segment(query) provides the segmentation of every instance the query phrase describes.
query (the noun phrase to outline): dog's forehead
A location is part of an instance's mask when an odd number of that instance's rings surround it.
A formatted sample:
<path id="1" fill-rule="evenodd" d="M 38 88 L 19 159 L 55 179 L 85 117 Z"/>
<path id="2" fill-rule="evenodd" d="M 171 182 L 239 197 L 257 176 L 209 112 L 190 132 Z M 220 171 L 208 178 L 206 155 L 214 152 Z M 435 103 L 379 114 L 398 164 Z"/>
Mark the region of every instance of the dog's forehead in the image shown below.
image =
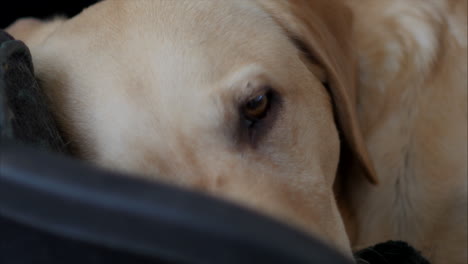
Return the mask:
<path id="1" fill-rule="evenodd" d="M 140 98 L 146 101 L 150 98 L 153 102 L 153 107 L 176 108 L 181 102 L 190 103 L 205 103 L 195 99 L 207 99 L 209 93 L 216 93 L 221 87 L 220 83 L 231 75 L 251 64 L 263 65 L 273 75 L 284 70 L 291 59 L 285 54 L 296 55 L 294 47 L 269 15 L 252 1 L 241 0 L 235 1 L 157 1 L 153 0 L 123 1 L 114 0 L 101 2 L 69 21 L 50 38 L 46 46 L 49 63 L 61 71 L 66 71 L 71 85 L 93 89 L 100 87 L 111 87 L 113 93 L 126 92 L 128 100 Z"/>
<path id="2" fill-rule="evenodd" d="M 241 0 L 237 1 L 158 1 L 152 0 L 130 1 L 119 1 L 115 0 L 102 2 L 86 10 L 81 14 L 69 21 L 50 38 L 47 49 L 55 54 L 64 53 L 54 59 L 60 64 L 67 64 L 71 60 L 79 62 L 69 66 L 71 71 L 76 70 L 75 76 L 90 76 L 94 73 L 104 75 L 106 71 L 128 87 L 128 82 L 142 85 L 153 86 L 152 89 L 170 89 L 172 95 L 176 89 L 200 89 L 196 86 L 211 87 L 221 79 L 245 66 L 253 63 L 269 66 L 278 70 L 283 62 L 288 59 L 285 55 L 292 45 L 279 27 L 267 13 L 256 5 L 254 1 Z"/>
<path id="3" fill-rule="evenodd" d="M 78 44 L 74 47 L 86 48 L 90 51 L 98 51 L 106 53 L 112 53 L 115 57 L 117 50 L 123 56 L 130 54 L 136 56 L 140 54 L 147 55 L 159 53 L 158 48 L 169 46 L 166 52 L 178 51 L 187 53 L 182 55 L 189 55 L 193 52 L 204 50 L 206 57 L 214 56 L 218 53 L 228 51 L 234 47 L 238 50 L 253 51 L 248 48 L 257 48 L 263 43 L 262 49 L 267 49 L 275 44 L 274 39 L 280 31 L 271 17 L 253 1 L 242 0 L 230 1 L 209 0 L 205 1 L 163 1 L 156 0 L 122 1 L 116 0 L 112 1 L 104 1 L 86 10 L 76 17 L 68 21 L 65 26 L 61 28 L 59 36 L 62 40 L 66 37 Z M 262 52 L 260 49 L 254 52 Z"/>

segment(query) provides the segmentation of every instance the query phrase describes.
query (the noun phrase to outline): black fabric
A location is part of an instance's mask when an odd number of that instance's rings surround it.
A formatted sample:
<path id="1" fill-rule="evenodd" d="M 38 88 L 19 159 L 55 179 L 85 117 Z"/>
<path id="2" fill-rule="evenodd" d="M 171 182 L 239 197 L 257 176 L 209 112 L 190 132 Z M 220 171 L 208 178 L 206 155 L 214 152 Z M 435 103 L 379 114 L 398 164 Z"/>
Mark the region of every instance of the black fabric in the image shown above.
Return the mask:
<path id="1" fill-rule="evenodd" d="M 13 40 L 11 36 L 0 30 L 0 137 L 13 139 L 12 138 L 23 143 L 50 150 L 67 153 L 67 147 L 60 134 L 57 126 L 49 109 L 47 99 L 41 90 L 35 78 L 31 55 L 29 50 L 22 41 Z"/>
<path id="2" fill-rule="evenodd" d="M 376 245 L 359 251 L 354 254 L 359 264 L 430 264 L 420 253 L 407 243 L 402 241 L 387 241 L 389 242 L 381 243 Z"/>
<path id="3" fill-rule="evenodd" d="M 12 138 L 13 136 L 13 129 L 11 120 L 13 115 L 9 109 L 6 94 L 6 84 L 3 80 L 2 76 L 4 76 L 4 68 L 3 63 L 0 62 L 0 140 L 7 137 Z M 0 54 L 2 46 L 5 42 L 13 40 L 12 36 L 11 36 L 5 32 L 0 30 Z"/>
<path id="4" fill-rule="evenodd" d="M 146 258 L 121 251 L 78 241 L 68 238 L 58 236 L 23 225 L 0 216 L 0 263 L 5 264 L 106 264 L 170 264 L 171 262 Z"/>

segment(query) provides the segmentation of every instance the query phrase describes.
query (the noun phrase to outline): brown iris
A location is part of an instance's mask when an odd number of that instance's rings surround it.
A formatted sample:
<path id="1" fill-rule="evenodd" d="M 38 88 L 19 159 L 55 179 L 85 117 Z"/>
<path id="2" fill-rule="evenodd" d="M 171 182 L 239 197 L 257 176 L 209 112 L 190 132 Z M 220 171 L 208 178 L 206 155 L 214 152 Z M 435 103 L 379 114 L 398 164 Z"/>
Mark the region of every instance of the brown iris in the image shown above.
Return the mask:
<path id="1" fill-rule="evenodd" d="M 251 99 L 243 106 L 242 111 L 245 118 L 249 121 L 254 122 L 259 120 L 265 117 L 268 111 L 270 103 L 270 99 L 268 95 L 269 94 L 263 94 L 255 97 Z"/>

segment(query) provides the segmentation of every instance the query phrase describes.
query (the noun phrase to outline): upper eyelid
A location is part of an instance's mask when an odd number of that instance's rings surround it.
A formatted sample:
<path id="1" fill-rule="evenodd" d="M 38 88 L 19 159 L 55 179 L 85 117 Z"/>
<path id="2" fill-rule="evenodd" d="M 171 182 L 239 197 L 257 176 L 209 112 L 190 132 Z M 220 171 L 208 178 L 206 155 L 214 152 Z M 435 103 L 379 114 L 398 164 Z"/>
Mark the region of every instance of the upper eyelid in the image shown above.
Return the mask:
<path id="1" fill-rule="evenodd" d="M 257 87 L 259 88 L 252 89 L 250 93 L 243 95 L 241 99 L 240 97 L 238 100 L 238 105 L 242 105 L 241 106 L 245 104 L 249 101 L 253 99 L 258 96 L 267 94 L 273 89 L 271 85 L 269 84 L 266 84 L 262 85 Z"/>
<path id="2" fill-rule="evenodd" d="M 271 78 L 264 67 L 258 64 L 253 63 L 241 66 L 240 68 L 232 72 L 227 76 L 222 79 L 220 84 L 224 93 L 232 98 L 237 102 L 241 102 L 243 100 L 256 94 L 261 92 L 261 88 L 266 85 L 271 84 Z"/>

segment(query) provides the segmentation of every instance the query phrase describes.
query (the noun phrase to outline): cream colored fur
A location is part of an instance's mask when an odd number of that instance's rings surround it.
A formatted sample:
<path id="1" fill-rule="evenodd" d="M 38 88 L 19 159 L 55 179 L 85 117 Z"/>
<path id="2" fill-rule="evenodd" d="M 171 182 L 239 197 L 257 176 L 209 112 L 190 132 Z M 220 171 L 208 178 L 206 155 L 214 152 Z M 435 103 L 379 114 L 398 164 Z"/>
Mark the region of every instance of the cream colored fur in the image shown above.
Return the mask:
<path id="1" fill-rule="evenodd" d="M 358 48 L 361 75 L 358 96 L 359 115 L 365 139 L 381 182 L 379 186 L 371 186 L 364 180 L 350 179 L 349 184 L 352 191 L 348 197 L 355 217 L 356 229 L 351 239 L 356 249 L 384 240 L 399 239 L 407 241 L 423 252 L 434 263 L 468 263 L 467 228 L 467 54 L 467 1 L 399 1 L 351 1 L 356 14 L 355 37 Z"/>

